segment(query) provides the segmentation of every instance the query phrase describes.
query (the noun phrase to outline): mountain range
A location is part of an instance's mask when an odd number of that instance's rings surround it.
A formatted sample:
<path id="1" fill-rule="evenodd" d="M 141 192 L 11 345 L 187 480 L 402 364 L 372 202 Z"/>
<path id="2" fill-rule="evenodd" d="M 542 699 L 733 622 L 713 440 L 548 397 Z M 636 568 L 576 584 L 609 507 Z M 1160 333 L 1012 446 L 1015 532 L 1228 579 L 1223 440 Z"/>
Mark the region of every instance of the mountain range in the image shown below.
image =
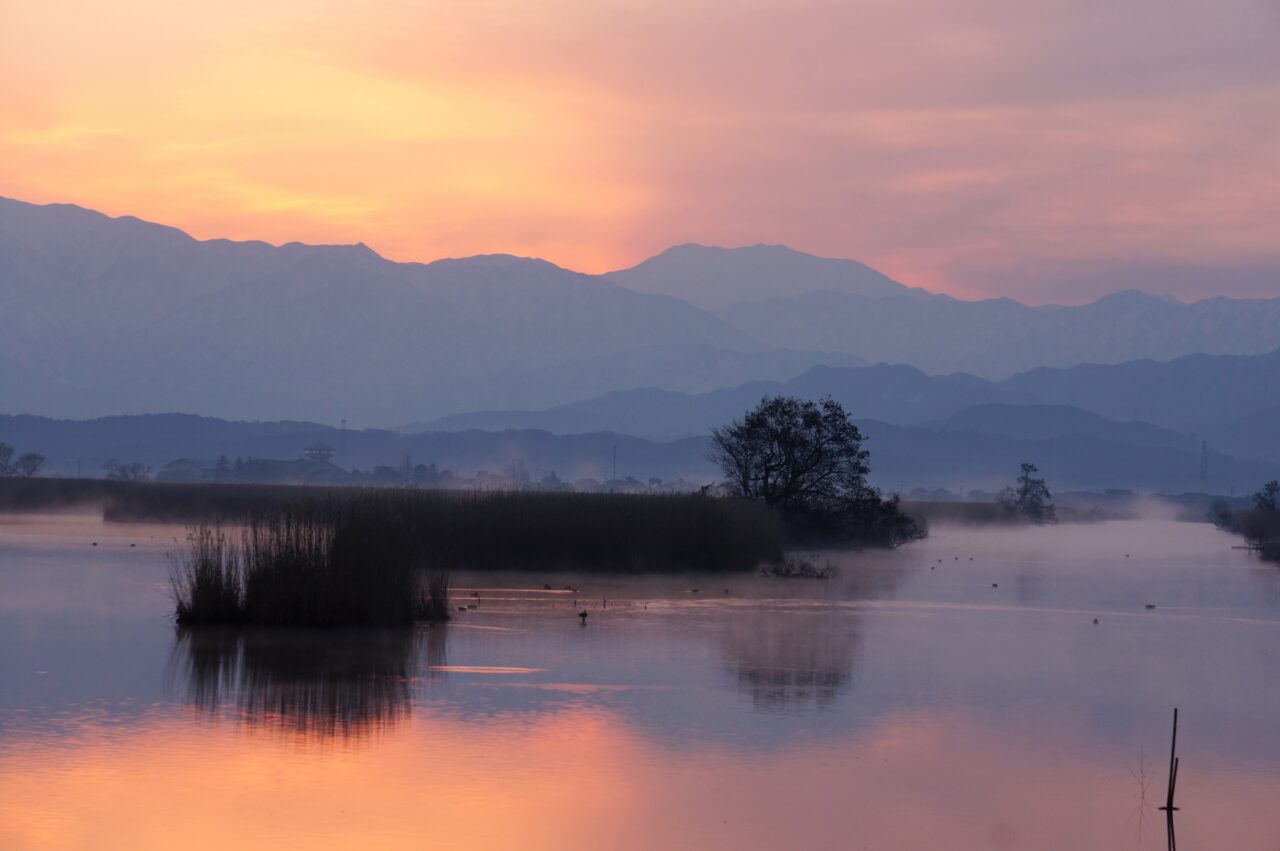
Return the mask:
<path id="1" fill-rule="evenodd" d="M 1192 355 L 1165 362 L 1146 361 L 1033 370 L 996 382 L 965 374 L 930 376 L 910 366 L 881 364 L 859 368 L 816 367 L 789 381 L 755 381 L 696 395 L 651 388 L 615 392 L 543 410 L 477 412 L 409 426 L 407 430 L 542 429 L 558 433 L 617 431 L 661 440 L 706 433 L 738 416 L 768 394 L 837 399 L 857 419 L 943 431 L 970 431 L 1016 439 L 1096 438 L 1119 444 L 1200 452 L 1200 441 L 1209 441 L 1211 450 L 1280 464 L 1280 352 L 1254 356 Z"/>
<path id="2" fill-rule="evenodd" d="M 904 286 L 858 262 L 814 257 L 776 245 L 728 249 L 681 245 L 632 268 L 600 276 L 579 274 L 540 260 L 497 255 L 414 263 L 392 263 L 366 247 L 197 240 L 173 228 L 62 205 L 39 206 L 0 198 L 0 403 L 6 411 L 69 417 L 174 410 L 253 420 L 309 420 L 385 426 L 487 409 L 541 410 L 641 387 L 698 396 L 760 382 L 814 381 L 814 368 L 845 370 L 884 361 L 917 368 L 899 378 L 961 395 L 966 404 L 1075 403 L 1038 393 L 1038 377 L 997 381 L 1033 368 L 1171 358 L 1195 353 L 1253 355 L 1273 350 L 1280 339 L 1280 300 L 1209 299 L 1191 304 L 1125 291 L 1081 307 L 1031 307 L 1006 299 L 969 302 Z M 960 407 L 903 401 L 921 422 L 955 413 Z M 1102 415 L 1114 416 L 1131 402 L 1122 393 Z M 1197 421 L 1192 408 L 1176 414 L 1184 426 Z M 1257 426 L 1241 421 L 1242 435 Z"/>

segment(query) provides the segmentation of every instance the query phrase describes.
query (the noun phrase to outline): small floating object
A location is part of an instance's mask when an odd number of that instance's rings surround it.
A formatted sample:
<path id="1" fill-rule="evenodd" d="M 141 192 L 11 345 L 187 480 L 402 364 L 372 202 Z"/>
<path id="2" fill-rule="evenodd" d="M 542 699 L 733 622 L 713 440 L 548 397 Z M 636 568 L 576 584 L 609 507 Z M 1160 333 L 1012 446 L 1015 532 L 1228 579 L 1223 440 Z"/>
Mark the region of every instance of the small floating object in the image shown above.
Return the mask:
<path id="1" fill-rule="evenodd" d="M 470 596 L 475 597 L 479 597 L 479 592 L 477 591 L 473 591 Z"/>
<path id="2" fill-rule="evenodd" d="M 131 543 L 130 545 L 131 549 L 132 547 L 136 547 L 136 543 Z"/>
<path id="3" fill-rule="evenodd" d="M 589 613 L 585 610 L 578 612 L 578 616 L 581 620 L 581 624 L 585 625 Z"/>
<path id="4" fill-rule="evenodd" d="M 465 608 L 471 609 L 475 609 L 477 608 L 476 604 L 470 604 Z"/>
<path id="5" fill-rule="evenodd" d="M 1127 558 L 1131 557 L 1130 556 L 1130 554 L 1126 553 L 1125 556 Z"/>
<path id="6" fill-rule="evenodd" d="M 999 587 L 998 586 L 998 583 L 992 583 L 992 587 L 995 588 Z"/>
<path id="7" fill-rule="evenodd" d="M 92 546 L 96 547 L 97 545 L 98 547 L 98 542 L 94 541 L 93 543 L 92 541 Z"/>
<path id="8" fill-rule="evenodd" d="M 464 612 L 468 609 L 467 608 L 466 606 L 458 606 L 457 609 L 460 612 Z"/>
<path id="9" fill-rule="evenodd" d="M 1149 603 L 1144 606 L 1148 610 L 1152 610 L 1157 608 L 1156 604 Z"/>
<path id="10" fill-rule="evenodd" d="M 1097 625 L 1099 622 L 1098 618 L 1094 617 L 1092 621 L 1093 624 Z"/>
<path id="11" fill-rule="evenodd" d="M 690 589 L 689 593 L 700 593 L 700 589 L 694 588 L 695 589 Z"/>

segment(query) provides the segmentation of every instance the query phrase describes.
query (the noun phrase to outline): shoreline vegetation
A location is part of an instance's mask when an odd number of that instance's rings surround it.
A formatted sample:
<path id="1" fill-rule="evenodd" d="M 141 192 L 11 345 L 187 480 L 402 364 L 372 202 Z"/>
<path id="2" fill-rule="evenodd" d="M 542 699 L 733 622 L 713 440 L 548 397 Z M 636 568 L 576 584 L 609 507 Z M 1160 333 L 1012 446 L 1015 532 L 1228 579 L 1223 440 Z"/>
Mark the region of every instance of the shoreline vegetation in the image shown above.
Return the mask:
<path id="1" fill-rule="evenodd" d="M 1210 507 L 1209 518 L 1217 527 L 1242 536 L 1248 543 L 1248 548 L 1258 552 L 1263 559 L 1280 563 L 1280 481 L 1273 480 L 1264 484 L 1262 488 L 1249 498 L 1253 504 L 1252 508 L 1234 507 L 1225 500 L 1218 500 Z"/>
<path id="2" fill-rule="evenodd" d="M 355 501 L 300 504 L 254 518 L 240 528 L 238 537 L 222 527 L 199 524 L 189 531 L 187 552 L 171 555 L 170 583 L 179 625 L 241 623 L 259 625 L 322 626 L 386 626 L 410 624 L 419 620 L 437 622 L 449 619 L 449 572 L 429 555 L 420 515 L 402 501 L 366 497 Z"/>
<path id="3" fill-rule="evenodd" d="M 188 550 L 173 556 L 170 579 L 177 623 L 312 626 L 388 626 L 449 619 L 449 572 L 454 569 L 495 569 L 666 572 L 746 570 L 782 560 L 783 526 L 777 513 L 762 505 L 742 500 L 691 495 L 606 495 L 488 492 L 465 494 L 438 491 L 350 489 L 303 494 L 261 491 L 255 504 L 244 493 L 226 492 L 233 499 L 210 517 L 210 494 L 186 491 L 202 516 L 189 517 Z"/>

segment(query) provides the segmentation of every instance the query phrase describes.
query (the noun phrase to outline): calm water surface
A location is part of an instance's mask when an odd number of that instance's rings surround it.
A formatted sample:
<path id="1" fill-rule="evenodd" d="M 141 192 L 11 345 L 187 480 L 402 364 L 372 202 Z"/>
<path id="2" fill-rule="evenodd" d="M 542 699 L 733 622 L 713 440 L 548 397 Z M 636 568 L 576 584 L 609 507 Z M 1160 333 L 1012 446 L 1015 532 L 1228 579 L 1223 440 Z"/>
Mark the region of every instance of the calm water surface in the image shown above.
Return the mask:
<path id="1" fill-rule="evenodd" d="M 593 578 L 580 575 L 455 576 L 455 603 L 474 605 L 446 627 L 369 633 L 176 631 L 169 619 L 165 554 L 183 534 L 177 527 L 104 524 L 91 517 L 0 517 L 0 849 L 272 848 L 647 849 L 1136 849 L 1166 847 L 1163 799 L 1171 709 L 1181 708 L 1178 841 L 1186 849 L 1280 849 L 1280 570 L 1231 548 L 1236 540 L 1205 525 L 1150 521 L 1021 530 L 936 529 L 929 540 L 894 553 L 842 556 L 840 578 L 826 582 L 747 577 Z M 574 603 L 591 611 L 584 628 Z"/>

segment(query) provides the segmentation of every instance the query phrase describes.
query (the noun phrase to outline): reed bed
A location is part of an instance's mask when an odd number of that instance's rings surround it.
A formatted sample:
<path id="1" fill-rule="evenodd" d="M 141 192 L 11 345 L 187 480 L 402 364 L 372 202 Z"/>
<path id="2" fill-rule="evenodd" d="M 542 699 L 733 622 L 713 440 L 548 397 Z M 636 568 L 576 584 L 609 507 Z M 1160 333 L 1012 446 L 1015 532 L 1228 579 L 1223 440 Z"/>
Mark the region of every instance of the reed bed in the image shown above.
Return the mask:
<path id="1" fill-rule="evenodd" d="M 749 569 L 781 559 L 783 532 L 778 516 L 760 504 L 692 495 L 609 495 L 349 489 L 309 492 L 304 499 L 282 499 L 279 489 L 264 489 L 256 505 L 237 493 L 232 501 L 209 500 L 206 493 L 186 504 L 200 506 L 187 551 L 174 559 L 171 581 L 179 623 L 232 623 L 337 626 L 389 625 L 448 618 L 448 573 L 454 569 L 493 569 L 696 572 Z M 235 523 L 239 531 L 230 533 L 225 523 Z M 234 516 L 235 511 L 250 511 L 248 518 Z"/>
<path id="2" fill-rule="evenodd" d="M 237 540 L 219 526 L 198 525 L 189 532 L 189 551 L 174 558 L 170 580 L 179 624 L 235 623 L 304 626 L 385 626 L 411 623 L 420 619 L 439 621 L 448 618 L 448 573 L 431 564 L 418 518 L 395 501 L 367 496 L 360 501 L 302 503 L 252 518 L 241 529 Z"/>
<path id="3" fill-rule="evenodd" d="M 785 532 L 777 513 L 758 503 L 685 494 L 585 494 L 526 491 L 471 491 L 206 484 L 116 483 L 129 486 L 111 488 L 104 505 L 104 517 L 117 521 L 154 521 L 218 524 L 242 524 L 309 510 L 347 510 L 356 524 L 373 523 L 378 512 L 394 516 L 411 534 L 431 562 L 459 569 L 566 569 L 619 571 L 711 571 L 745 569 L 780 560 Z M 378 547 L 371 538 L 360 546 Z"/>

